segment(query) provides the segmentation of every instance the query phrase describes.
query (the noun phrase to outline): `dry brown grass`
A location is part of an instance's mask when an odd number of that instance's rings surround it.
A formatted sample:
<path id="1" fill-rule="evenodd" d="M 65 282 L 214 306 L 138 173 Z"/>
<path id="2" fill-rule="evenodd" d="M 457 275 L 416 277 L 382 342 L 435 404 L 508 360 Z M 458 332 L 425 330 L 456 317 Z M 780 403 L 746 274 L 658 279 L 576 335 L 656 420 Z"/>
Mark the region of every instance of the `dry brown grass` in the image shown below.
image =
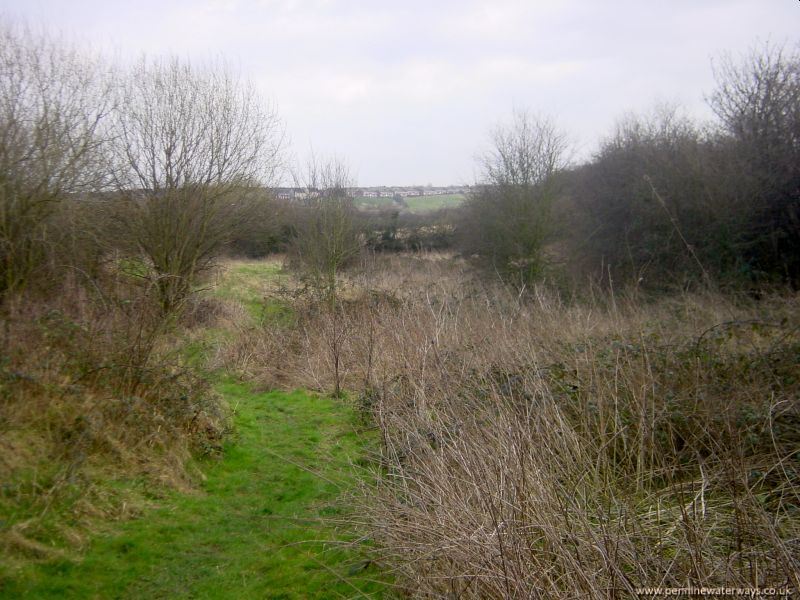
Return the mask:
<path id="1" fill-rule="evenodd" d="M 381 433 L 382 449 L 373 478 L 356 499 L 372 534 L 377 558 L 397 573 L 399 586 L 415 596 L 436 598 L 629 597 L 638 586 L 800 586 L 800 325 L 797 295 L 755 302 L 709 294 L 665 298 L 647 303 L 604 296 L 585 302 L 565 302 L 546 290 L 533 290 L 524 298 L 480 283 L 465 263 L 392 256 L 351 277 L 335 315 L 302 297 L 296 299 L 294 326 L 267 327 L 225 348 L 220 359 L 262 380 L 264 385 L 332 387 L 331 339 L 338 337 L 346 389 L 353 390 Z"/>
<path id="2" fill-rule="evenodd" d="M 187 472 L 187 461 L 193 451 L 211 451 L 220 440 L 226 421 L 223 409 L 205 381 L 194 373 L 168 335 L 175 326 L 161 315 L 148 290 L 110 277 L 101 290 L 68 280 L 57 295 L 44 299 L 33 296 L 8 300 L 3 307 L 3 360 L 0 369 L 0 506 L 7 526 L 0 529 L 0 552 L 9 562 L 22 557 L 43 558 L 83 543 L 89 526 L 136 513 L 149 497 L 167 487 L 188 489 L 194 476 Z M 114 488 L 113 481 L 138 480 L 145 493 L 124 487 Z"/>

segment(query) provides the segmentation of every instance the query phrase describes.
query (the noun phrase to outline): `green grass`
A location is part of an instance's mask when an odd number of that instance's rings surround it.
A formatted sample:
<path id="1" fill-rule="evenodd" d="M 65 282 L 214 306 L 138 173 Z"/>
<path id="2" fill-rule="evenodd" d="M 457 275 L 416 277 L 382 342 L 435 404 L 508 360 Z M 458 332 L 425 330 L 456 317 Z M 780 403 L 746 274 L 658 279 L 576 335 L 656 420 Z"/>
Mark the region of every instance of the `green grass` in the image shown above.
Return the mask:
<path id="1" fill-rule="evenodd" d="M 387 586 L 350 541 L 352 533 L 336 523 L 350 512 L 341 495 L 357 482 L 352 464 L 362 460 L 373 441 L 359 429 L 359 415 L 348 403 L 303 392 L 254 392 L 246 385 L 231 381 L 224 373 L 206 373 L 233 411 L 235 432 L 227 439 L 221 457 L 196 462 L 205 479 L 195 492 L 153 490 L 153 495 L 145 494 L 156 507 L 146 508 L 140 517 L 120 524 L 100 523 L 98 532 L 80 559 L 72 551 L 40 561 L 29 561 L 0 568 L 0 598 L 119 598 L 284 598 L 381 597 Z M 223 300 L 241 303 L 255 322 L 291 323 L 291 309 L 266 298 L 267 287 L 285 276 L 276 262 L 230 261 L 217 285 L 207 293 Z M 202 371 L 207 348 L 227 332 L 210 328 L 183 348 L 188 360 Z M 123 495 L 144 485 L 142 481 L 106 481 L 103 485 Z M 51 510 L 53 519 L 63 518 Z"/>
<path id="2" fill-rule="evenodd" d="M 383 208 L 394 206 L 394 201 L 393 197 L 387 197 L 367 197 L 355 198 L 354 203 L 355 201 L 356 206 Z"/>
<path id="3" fill-rule="evenodd" d="M 267 261 L 230 261 L 227 265 L 223 277 L 213 290 L 212 295 L 218 298 L 235 301 L 241 304 L 255 321 L 260 324 L 268 323 L 283 324 L 290 324 L 292 320 L 291 307 L 275 299 L 267 296 L 269 283 L 279 282 L 286 277 L 279 263 Z"/>
<path id="4" fill-rule="evenodd" d="M 294 314 L 291 306 L 270 294 L 270 290 L 284 282 L 289 277 L 283 270 L 281 263 L 275 260 L 264 260 L 260 261 L 231 259 L 225 262 L 216 280 L 202 287 L 203 292 L 214 298 L 241 305 L 245 310 L 253 325 L 262 326 L 266 325 L 289 326 L 294 322 Z M 199 336 L 189 336 L 183 343 L 183 355 L 189 365 L 203 372 L 207 354 L 217 345 L 230 338 L 235 332 L 218 328 L 209 328 L 202 331 Z"/>
<path id="5" fill-rule="evenodd" d="M 226 443 L 223 460 L 211 460 L 200 465 L 206 477 L 201 490 L 191 494 L 172 492 L 160 503 L 161 507 L 120 526 L 115 533 L 96 538 L 81 561 L 63 559 L 31 565 L 0 589 L 3 598 L 319 598 L 352 597 L 380 593 L 384 588 L 356 550 L 343 544 L 349 535 L 334 526 L 333 519 L 348 512 L 338 498 L 355 480 L 350 464 L 364 454 L 365 437 L 356 431 L 356 414 L 343 402 L 302 393 L 253 393 L 244 385 L 228 382 L 218 387 L 235 411 L 236 435 Z"/>
<path id="6" fill-rule="evenodd" d="M 446 194 L 442 195 L 429 195 L 403 198 L 406 204 L 406 208 L 402 209 L 410 212 L 417 213 L 428 212 L 445 208 L 459 206 L 464 202 L 465 198 L 463 194 Z M 358 206 L 383 208 L 395 205 L 392 197 L 380 197 L 378 198 L 359 198 L 355 200 Z"/>
<path id="7" fill-rule="evenodd" d="M 427 212 L 444 208 L 455 207 L 460 205 L 464 202 L 465 198 L 462 194 L 446 194 L 439 195 L 412 197 L 406 199 L 409 211 L 417 213 L 422 212 Z"/>

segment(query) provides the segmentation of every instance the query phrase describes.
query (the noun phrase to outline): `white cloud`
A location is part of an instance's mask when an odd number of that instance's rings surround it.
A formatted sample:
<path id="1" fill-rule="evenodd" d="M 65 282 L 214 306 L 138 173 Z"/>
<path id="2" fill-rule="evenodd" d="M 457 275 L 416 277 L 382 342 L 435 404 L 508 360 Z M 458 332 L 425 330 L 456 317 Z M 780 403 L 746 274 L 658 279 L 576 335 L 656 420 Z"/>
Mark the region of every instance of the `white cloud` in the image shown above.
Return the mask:
<path id="1" fill-rule="evenodd" d="M 619 115 L 630 109 L 646 110 L 658 98 L 681 100 L 694 115 L 707 115 L 701 96 L 714 85 L 708 59 L 723 50 L 740 51 L 758 38 L 795 39 L 800 9 L 798 2 L 757 2 L 753 0 L 676 0 L 666 3 L 617 0 L 600 3 L 554 0 L 407 0 L 403 3 L 368 0 L 142 0 L 136 3 L 106 0 L 3 0 L 9 12 L 28 16 L 125 54 L 171 52 L 201 60 L 222 55 L 248 75 L 278 107 L 301 153 L 311 142 L 321 151 L 342 154 L 356 166 L 363 183 L 446 182 L 470 179 L 474 155 L 492 124 L 506 116 L 515 105 L 550 112 L 579 140 L 586 155 Z"/>

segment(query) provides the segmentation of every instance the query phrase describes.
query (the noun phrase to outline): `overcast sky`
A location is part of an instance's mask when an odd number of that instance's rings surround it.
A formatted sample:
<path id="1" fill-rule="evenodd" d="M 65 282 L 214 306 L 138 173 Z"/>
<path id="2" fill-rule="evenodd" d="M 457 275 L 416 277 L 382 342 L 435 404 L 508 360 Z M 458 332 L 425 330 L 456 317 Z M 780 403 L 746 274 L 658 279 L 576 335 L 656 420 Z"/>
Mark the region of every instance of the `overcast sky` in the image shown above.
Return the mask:
<path id="1" fill-rule="evenodd" d="M 361 185 L 471 183 L 475 177 L 475 156 L 485 147 L 489 130 L 517 107 L 552 115 L 575 143 L 578 157 L 588 157 L 619 116 L 630 110 L 647 111 L 658 101 L 681 103 L 692 116 L 709 117 L 702 96 L 714 87 L 710 60 L 724 51 L 740 53 L 760 40 L 795 43 L 800 39 L 800 0 L 498 0 L 490 1 L 244 0 L 0 0 L 4 14 L 51 27 L 95 46 L 127 56 L 173 53 L 198 60 L 224 56 L 257 84 L 264 96 L 276 104 L 290 138 L 292 152 L 301 159 L 312 145 L 316 154 L 335 154 L 347 160 Z"/>

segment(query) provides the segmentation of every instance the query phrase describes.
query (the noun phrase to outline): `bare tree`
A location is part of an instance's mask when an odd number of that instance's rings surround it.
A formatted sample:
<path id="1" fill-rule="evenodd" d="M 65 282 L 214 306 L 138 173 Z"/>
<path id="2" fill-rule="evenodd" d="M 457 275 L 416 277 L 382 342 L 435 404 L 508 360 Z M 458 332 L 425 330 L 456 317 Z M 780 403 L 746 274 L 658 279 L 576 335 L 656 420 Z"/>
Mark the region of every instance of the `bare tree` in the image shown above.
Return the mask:
<path id="1" fill-rule="evenodd" d="M 295 259 L 309 277 L 312 283 L 328 302 L 336 303 L 337 279 L 340 270 L 357 256 L 362 247 L 355 221 L 355 208 L 349 191 L 355 183 L 346 164 L 338 158 L 322 160 L 312 157 L 307 165 L 304 177 L 296 177 L 304 191 L 302 215 L 299 220 L 297 235 L 292 246 L 292 253 Z"/>
<path id="2" fill-rule="evenodd" d="M 306 168 L 302 214 L 298 220 L 297 233 L 291 249 L 295 261 L 307 276 L 314 290 L 321 298 L 328 313 L 327 325 L 322 333 L 328 345 L 334 378 L 334 396 L 341 396 L 341 362 L 342 348 L 347 336 L 346 316 L 339 302 L 338 281 L 340 271 L 357 257 L 362 246 L 355 220 L 355 210 L 350 190 L 355 184 L 346 164 L 337 158 L 319 161 L 313 155 Z"/>
<path id="3" fill-rule="evenodd" d="M 533 187 L 544 183 L 555 173 L 566 166 L 567 143 L 565 135 L 558 130 L 552 119 L 523 111 L 515 110 L 510 123 L 496 127 L 491 135 L 491 149 L 482 156 L 481 161 L 485 183 L 497 186 L 518 186 Z"/>
<path id="4" fill-rule="evenodd" d="M 492 133 L 490 150 L 480 159 L 483 179 L 476 192 L 469 200 L 466 207 L 466 220 L 462 229 L 465 244 L 468 250 L 486 259 L 497 272 L 517 285 L 524 285 L 540 277 L 544 268 L 543 248 L 551 233 L 551 208 L 556 195 L 555 177 L 566 164 L 567 146 L 566 137 L 557 129 L 552 120 L 521 111 L 515 111 L 510 124 L 498 126 Z"/>
<path id="5" fill-rule="evenodd" d="M 759 145 L 758 150 L 763 151 L 772 148 L 774 153 L 788 151 L 792 154 L 800 153 L 800 48 L 791 51 L 780 45 L 765 44 L 761 47 L 753 49 L 739 61 L 729 54 L 721 56 L 714 66 L 714 74 L 717 81 L 717 88 L 708 100 L 711 107 L 720 119 L 724 127 L 736 138 Z"/>
<path id="6" fill-rule="evenodd" d="M 726 54 L 715 65 L 717 88 L 707 101 L 720 119 L 723 127 L 733 140 L 733 179 L 738 190 L 746 190 L 752 209 L 749 219 L 751 226 L 744 236 L 746 250 L 744 257 L 747 267 L 754 272 L 779 273 L 794 283 L 800 282 L 800 45 L 791 50 L 779 45 L 765 44 L 739 59 Z"/>
<path id="7" fill-rule="evenodd" d="M 32 273 L 42 261 L 46 246 L 47 223 L 57 205 L 66 195 L 98 188 L 103 184 L 103 170 L 99 168 L 100 150 L 105 140 L 100 130 L 113 105 L 108 79 L 100 76 L 99 62 L 75 47 L 41 33 L 35 33 L 22 25 L 0 24 L 0 298 L 24 287 Z"/>
<path id="8" fill-rule="evenodd" d="M 119 88 L 120 100 L 115 122 L 116 143 L 114 149 L 116 184 L 125 201 L 120 222 L 130 241 L 148 260 L 165 312 L 173 310 L 186 298 L 199 276 L 212 265 L 243 214 L 242 209 L 248 189 L 271 182 L 278 168 L 282 139 L 280 122 L 275 112 L 263 103 L 251 84 L 238 78 L 222 62 L 200 68 L 172 57 L 165 60 L 142 60 L 127 73 Z"/>

